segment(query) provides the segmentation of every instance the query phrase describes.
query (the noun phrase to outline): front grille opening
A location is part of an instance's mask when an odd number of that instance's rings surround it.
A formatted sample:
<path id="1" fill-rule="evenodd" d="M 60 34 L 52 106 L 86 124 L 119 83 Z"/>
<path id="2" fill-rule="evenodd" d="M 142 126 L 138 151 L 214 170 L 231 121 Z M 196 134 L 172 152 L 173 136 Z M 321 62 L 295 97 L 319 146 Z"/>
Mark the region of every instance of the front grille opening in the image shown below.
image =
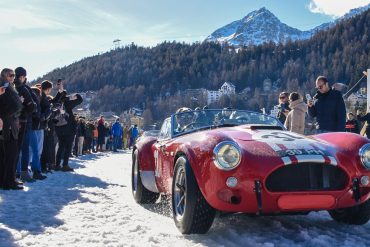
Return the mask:
<path id="1" fill-rule="evenodd" d="M 339 167 L 327 164 L 315 163 L 301 163 L 299 164 L 294 164 L 285 166 L 278 169 L 269 175 L 266 181 L 266 186 L 269 191 L 274 192 L 287 192 L 310 191 L 342 190 L 346 186 L 348 178 L 344 171 L 339 168 Z"/>

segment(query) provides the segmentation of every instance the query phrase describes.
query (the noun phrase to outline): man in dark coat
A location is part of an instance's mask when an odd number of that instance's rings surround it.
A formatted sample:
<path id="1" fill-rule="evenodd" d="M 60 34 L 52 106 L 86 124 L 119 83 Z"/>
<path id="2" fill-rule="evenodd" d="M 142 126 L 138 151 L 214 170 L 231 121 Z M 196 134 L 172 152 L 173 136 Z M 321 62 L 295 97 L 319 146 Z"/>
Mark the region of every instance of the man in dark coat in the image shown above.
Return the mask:
<path id="1" fill-rule="evenodd" d="M 35 101 L 35 96 L 31 88 L 27 84 L 27 80 L 26 78 L 27 74 L 26 70 L 22 67 L 17 67 L 15 70 L 15 85 L 17 90 L 19 94 L 23 99 L 23 105 L 24 107 L 21 113 L 20 120 L 20 129 L 18 142 L 19 148 L 18 146 L 19 153 L 18 162 L 17 173 L 20 174 L 20 178 L 25 182 L 33 182 L 35 181 L 28 172 L 29 158 L 29 153 L 30 141 L 32 133 L 32 124 L 33 114 L 37 112 L 37 105 Z"/>
<path id="2" fill-rule="evenodd" d="M 51 155 L 55 152 L 52 151 L 54 144 L 54 132 L 49 127 L 49 123 L 52 113 L 52 105 L 48 98 L 50 94 L 53 87 L 52 82 L 46 80 L 41 83 L 42 94 L 40 99 L 41 115 L 40 127 L 44 132 L 43 149 L 41 157 L 41 164 L 42 172 L 50 172 L 51 166 L 55 164 L 55 156 Z"/>
<path id="3" fill-rule="evenodd" d="M 308 100 L 308 112 L 311 117 L 316 117 L 317 123 L 316 130 L 317 128 L 317 133 L 338 132 L 345 131 L 346 111 L 344 101 L 341 93 L 336 90 L 331 88 L 327 78 L 323 76 L 319 76 L 316 81 L 316 85 L 317 93 L 313 98 L 313 100 Z"/>
<path id="4" fill-rule="evenodd" d="M 18 140 L 18 159 L 17 174 L 21 175 L 21 162 L 20 160 L 23 143 L 28 131 L 31 131 L 32 127 L 32 114 L 36 108 L 36 105 L 31 95 L 31 88 L 26 84 L 27 80 L 26 78 L 27 74 L 25 69 L 23 67 L 19 67 L 15 69 L 15 75 L 16 75 L 14 83 L 17 91 L 19 95 L 23 100 L 23 107 L 19 117 L 19 121 L 20 125 Z M 33 180 L 28 173 L 28 166 L 24 170 L 23 178 L 27 174 L 27 181 L 33 181 Z M 29 144 L 26 145 L 29 146 Z"/>
<path id="5" fill-rule="evenodd" d="M 98 138 L 96 151 L 97 150 L 98 152 L 100 147 L 100 152 L 104 151 L 103 150 L 103 146 L 105 143 L 105 133 L 104 118 L 105 117 L 101 116 L 98 122 L 97 131 L 98 129 Z"/>
<path id="6" fill-rule="evenodd" d="M 73 108 L 82 103 L 83 98 L 78 94 L 71 96 L 66 96 L 61 99 L 63 106 L 59 109 L 62 113 L 66 113 L 66 124 L 59 126 L 56 124 L 55 130 L 58 137 L 59 143 L 59 147 L 57 152 L 56 161 L 56 170 L 60 169 L 61 161 L 63 158 L 63 166 L 61 169 L 63 171 L 74 171 L 68 164 L 69 159 L 72 149 L 73 142 L 76 134 L 77 128 L 77 123 L 75 118 L 73 114 Z M 55 97 L 59 97 L 58 95 Z M 57 93 L 60 94 L 60 92 Z"/>
<path id="7" fill-rule="evenodd" d="M 15 173 L 18 154 L 18 149 L 17 145 L 18 141 L 19 125 L 19 115 L 22 109 L 22 101 L 15 89 L 13 82 L 14 82 L 15 74 L 13 70 L 9 69 L 4 69 L 1 71 L 0 86 L 0 116 L 2 128 L 0 131 L 0 187 L 4 189 L 23 189 L 23 186 L 18 185 L 15 180 Z"/>

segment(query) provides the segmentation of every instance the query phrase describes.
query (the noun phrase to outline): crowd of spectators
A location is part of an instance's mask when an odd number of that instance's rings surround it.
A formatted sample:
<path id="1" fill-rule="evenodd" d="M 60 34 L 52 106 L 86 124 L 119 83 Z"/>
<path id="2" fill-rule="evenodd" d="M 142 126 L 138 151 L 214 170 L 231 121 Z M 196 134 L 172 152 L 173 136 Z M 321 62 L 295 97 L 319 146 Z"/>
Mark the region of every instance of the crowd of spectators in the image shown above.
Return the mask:
<path id="1" fill-rule="evenodd" d="M 86 121 L 84 117 L 80 117 L 73 113 L 73 109 L 84 101 L 79 94 L 69 95 L 63 85 L 63 79 L 58 79 L 56 85 L 56 92 L 54 96 L 51 95 L 54 86 L 51 81 L 46 80 L 32 86 L 27 81 L 27 72 L 23 67 L 19 67 L 14 70 L 6 68 L 1 71 L 0 82 L 0 188 L 6 190 L 10 189 L 19 190 L 23 189 L 23 183 L 47 179 L 46 173 L 54 171 L 70 172 L 74 170 L 68 164 L 70 157 L 93 152 L 110 150 L 115 151 L 120 148 L 127 149 L 134 145 L 138 132 L 137 126 L 128 127 L 127 124 L 123 129 L 118 118 L 113 126 L 104 121 L 103 116 L 97 121 Z"/>
<path id="2" fill-rule="evenodd" d="M 74 138 L 77 131 L 77 122 L 73 113 L 73 108 L 82 103 L 82 98 L 79 94 L 68 95 L 63 86 L 63 80 L 58 78 L 57 85 L 57 92 L 54 98 L 51 94 L 53 87 L 53 83 L 47 80 L 32 86 L 27 83 L 27 72 L 23 67 L 19 67 L 14 70 L 6 68 L 1 71 L 0 86 L 0 188 L 4 189 L 23 189 L 23 182 L 33 182 L 47 178 L 44 174 L 53 170 L 59 170 L 67 172 L 73 170 L 68 164 Z"/>
<path id="3" fill-rule="evenodd" d="M 56 85 L 56 93 L 52 96 L 54 85 L 51 81 L 46 80 L 31 86 L 27 81 L 27 72 L 23 67 L 19 67 L 14 70 L 6 68 L 1 71 L 0 78 L 0 189 L 23 190 L 23 183 L 47 179 L 46 174 L 55 171 L 72 172 L 73 168 L 69 166 L 69 158 L 93 152 L 110 150 L 115 151 L 120 148 L 127 149 L 134 145 L 138 132 L 137 126 L 122 128 L 118 118 L 113 126 L 107 123 L 102 116 L 98 121 L 87 120 L 73 113 L 73 109 L 82 103 L 83 99 L 79 94 L 68 94 L 63 85 L 63 79 L 58 79 Z"/>
<path id="4" fill-rule="evenodd" d="M 315 120 L 313 127 L 316 134 L 331 132 L 348 132 L 360 134 L 361 130 L 361 124 L 358 122 L 366 122 L 366 131 L 365 131 L 367 138 L 370 138 L 370 113 L 363 114 L 362 110 L 357 110 L 356 115 L 352 112 L 346 113 L 346 109 L 343 97 L 340 91 L 336 90 L 331 84 L 325 76 L 319 76 L 315 83 L 317 92 L 313 97 L 306 95 L 307 104 L 303 101 L 303 97 L 296 92 L 289 93 L 285 92 L 280 93 L 279 98 L 279 111 L 277 117 L 285 126 L 289 130 L 301 134 L 305 134 L 306 115 Z"/>

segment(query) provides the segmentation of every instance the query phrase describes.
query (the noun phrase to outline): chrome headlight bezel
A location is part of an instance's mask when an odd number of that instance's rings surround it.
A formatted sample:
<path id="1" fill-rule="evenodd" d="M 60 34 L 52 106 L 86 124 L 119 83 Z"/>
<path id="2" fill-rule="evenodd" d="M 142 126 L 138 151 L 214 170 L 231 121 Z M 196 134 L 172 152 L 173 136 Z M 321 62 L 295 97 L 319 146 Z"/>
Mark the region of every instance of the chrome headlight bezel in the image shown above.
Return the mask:
<path id="1" fill-rule="evenodd" d="M 360 159 L 362 164 L 366 169 L 370 170 L 370 143 L 367 143 L 360 148 L 359 153 Z M 368 155 L 368 157 L 365 156 Z"/>
<path id="2" fill-rule="evenodd" d="M 223 141 L 216 145 L 213 151 L 213 155 L 215 166 L 221 170 L 228 171 L 229 171 L 234 169 L 239 166 L 239 165 L 241 161 L 241 150 L 238 144 L 232 141 Z M 231 163 L 224 159 L 225 155 L 225 154 L 227 150 L 229 150 L 235 154 L 237 155 L 237 156 L 233 162 Z"/>

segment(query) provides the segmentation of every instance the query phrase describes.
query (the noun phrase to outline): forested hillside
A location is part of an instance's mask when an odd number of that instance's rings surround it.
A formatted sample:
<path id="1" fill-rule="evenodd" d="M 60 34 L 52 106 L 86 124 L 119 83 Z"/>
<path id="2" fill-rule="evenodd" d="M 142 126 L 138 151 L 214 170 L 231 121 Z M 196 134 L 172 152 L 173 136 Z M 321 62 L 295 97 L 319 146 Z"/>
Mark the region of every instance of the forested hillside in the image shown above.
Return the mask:
<path id="1" fill-rule="evenodd" d="M 222 99 L 221 105 L 227 104 L 236 107 L 254 110 L 264 107 L 268 108 L 275 104 L 277 92 L 273 92 L 267 97 L 260 97 L 263 79 L 269 78 L 273 81 L 280 81 L 279 90 L 285 90 L 290 91 L 297 90 L 302 93 L 314 92 L 314 80 L 319 75 L 326 75 L 330 81 L 352 84 L 358 80 L 364 70 L 370 67 L 370 10 L 362 14 L 346 21 L 340 23 L 327 31 L 320 32 L 307 41 L 289 42 L 284 45 L 276 45 L 272 43 L 256 46 L 252 46 L 237 50 L 230 47 L 222 47 L 218 44 L 205 42 L 192 44 L 188 44 L 173 42 L 165 42 L 154 47 L 139 47 L 134 44 L 99 55 L 87 58 L 62 68 L 56 69 L 42 78 L 54 80 L 61 77 L 66 79 L 66 86 L 69 91 L 80 91 L 93 90 L 98 91 L 98 97 L 93 101 L 92 109 L 97 111 L 112 110 L 118 113 L 133 106 L 144 107 L 151 111 L 154 119 L 161 119 L 179 106 L 184 104 L 193 107 L 200 103 L 190 101 L 180 96 L 184 89 L 193 88 L 204 88 L 216 90 L 227 80 L 235 84 L 237 92 L 247 87 L 252 89 L 248 97 L 236 97 L 232 99 Z"/>

